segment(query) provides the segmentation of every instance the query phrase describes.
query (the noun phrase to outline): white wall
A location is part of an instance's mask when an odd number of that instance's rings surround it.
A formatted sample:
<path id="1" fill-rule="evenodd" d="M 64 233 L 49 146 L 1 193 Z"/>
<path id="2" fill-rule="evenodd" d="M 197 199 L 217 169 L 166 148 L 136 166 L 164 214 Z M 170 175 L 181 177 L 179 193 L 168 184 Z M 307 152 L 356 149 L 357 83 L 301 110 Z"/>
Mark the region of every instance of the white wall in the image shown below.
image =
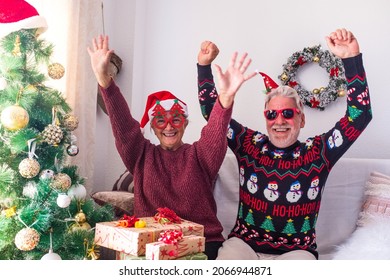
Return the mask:
<path id="1" fill-rule="evenodd" d="M 360 0 L 333 0 L 321 1 L 299 0 L 295 1 L 223 0 L 166 0 L 162 1 L 150 0 L 104 0 L 106 33 L 112 38 L 111 45 L 123 60 L 123 72 L 119 75 L 118 82 L 131 105 L 131 110 L 136 118 L 140 119 L 143 113 L 146 96 L 150 93 L 163 89 L 170 90 L 189 105 L 190 121 L 184 140 L 190 143 L 198 139 L 202 127 L 205 123 L 201 115 L 197 99 L 196 66 L 196 59 L 200 44 L 204 40 L 212 40 L 220 47 L 220 54 L 216 61 L 225 69 L 233 51 L 248 52 L 253 61 L 252 67 L 267 73 L 278 82 L 278 77 L 287 58 L 294 52 L 319 43 L 326 49 L 324 37 L 337 28 L 344 27 L 353 31 L 359 41 L 370 87 L 374 119 L 366 130 L 347 153 L 345 157 L 374 158 L 390 158 L 390 148 L 387 142 L 390 135 L 388 128 L 390 96 L 387 89 L 390 42 L 390 2 L 383 0 L 366 1 Z M 236 99 L 233 117 L 252 128 L 265 131 L 262 114 L 264 85 L 260 76 L 254 78 L 242 87 Z M 100 115 L 97 129 L 101 136 L 97 141 L 97 150 L 101 154 L 96 163 L 96 182 L 104 182 L 110 187 L 123 168 L 115 150 L 106 117 Z M 306 126 L 301 133 L 301 139 L 327 131 L 343 115 L 346 108 L 345 98 L 340 98 L 322 111 L 306 108 Z M 310 72 L 305 71 L 302 84 L 308 88 L 320 87 L 328 83 L 323 69 L 312 67 Z M 146 136 L 154 138 L 146 127 Z"/>

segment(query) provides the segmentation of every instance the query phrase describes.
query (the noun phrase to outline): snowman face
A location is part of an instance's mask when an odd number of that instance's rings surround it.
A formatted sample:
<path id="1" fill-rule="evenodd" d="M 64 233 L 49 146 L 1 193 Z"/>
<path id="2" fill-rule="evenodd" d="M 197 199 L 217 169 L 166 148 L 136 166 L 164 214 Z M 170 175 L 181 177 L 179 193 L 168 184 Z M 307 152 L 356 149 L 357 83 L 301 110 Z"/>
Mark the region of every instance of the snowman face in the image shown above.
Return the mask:
<path id="1" fill-rule="evenodd" d="M 319 184 L 319 179 L 318 178 L 313 180 L 311 185 L 317 187 Z"/>
<path id="2" fill-rule="evenodd" d="M 299 182 L 295 182 L 290 186 L 290 190 L 292 191 L 295 190 L 299 190 L 301 187 Z"/>
<path id="3" fill-rule="evenodd" d="M 268 185 L 268 189 L 275 190 L 279 189 L 278 188 L 278 185 L 275 183 L 269 183 Z"/>
<path id="4" fill-rule="evenodd" d="M 256 175 L 254 174 L 253 173 L 250 177 L 250 181 L 255 182 L 253 183 L 257 183 L 257 179 L 258 179 Z"/>
<path id="5" fill-rule="evenodd" d="M 239 171 L 241 175 L 244 175 L 244 169 L 241 165 L 240 170 L 241 171 Z"/>
<path id="6" fill-rule="evenodd" d="M 227 138 L 229 139 L 233 139 L 233 134 L 234 136 L 233 129 L 229 128 L 227 132 Z"/>

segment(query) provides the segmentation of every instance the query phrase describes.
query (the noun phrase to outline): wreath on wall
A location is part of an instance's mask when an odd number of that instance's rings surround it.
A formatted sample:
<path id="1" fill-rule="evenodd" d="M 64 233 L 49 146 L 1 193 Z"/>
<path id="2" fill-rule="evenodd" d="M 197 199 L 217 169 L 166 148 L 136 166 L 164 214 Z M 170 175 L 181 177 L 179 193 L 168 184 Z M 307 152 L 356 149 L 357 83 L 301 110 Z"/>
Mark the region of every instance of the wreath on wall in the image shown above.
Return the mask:
<path id="1" fill-rule="evenodd" d="M 288 58 L 287 63 L 283 65 L 283 73 L 278 77 L 284 85 L 287 85 L 295 89 L 299 95 L 304 105 L 321 110 L 324 110 L 327 105 L 338 98 L 346 95 L 346 85 L 345 72 L 342 60 L 326 50 L 322 50 L 320 44 L 313 47 L 307 47 L 300 51 L 293 53 L 292 56 Z M 317 63 L 320 67 L 325 69 L 329 75 L 329 84 L 325 87 L 314 88 L 310 91 L 302 87 L 298 81 L 297 74 L 299 68 L 308 63 Z"/>

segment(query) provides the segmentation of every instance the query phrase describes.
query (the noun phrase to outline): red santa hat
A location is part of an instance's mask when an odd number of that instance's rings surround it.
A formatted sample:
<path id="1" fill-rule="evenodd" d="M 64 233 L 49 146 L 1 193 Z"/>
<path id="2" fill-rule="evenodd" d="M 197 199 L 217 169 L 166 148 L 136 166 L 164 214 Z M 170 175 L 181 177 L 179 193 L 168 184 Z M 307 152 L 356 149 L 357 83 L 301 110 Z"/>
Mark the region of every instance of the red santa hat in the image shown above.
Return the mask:
<path id="1" fill-rule="evenodd" d="M 47 24 L 45 19 L 39 15 L 36 9 L 24 0 L 0 0 L 0 38 L 2 38 L 13 32 L 17 31 L 21 29 L 39 29 L 39 32 L 42 33 L 47 29 Z"/>
<path id="2" fill-rule="evenodd" d="M 177 110 L 181 113 L 186 117 L 188 117 L 188 109 L 186 103 L 185 103 L 176 97 L 169 91 L 159 91 L 149 95 L 147 101 L 144 114 L 140 123 L 140 128 L 144 128 L 147 123 L 158 113 L 164 111 Z"/>
<path id="3" fill-rule="evenodd" d="M 266 93 L 269 93 L 272 89 L 276 89 L 279 85 L 275 82 L 266 74 L 262 72 L 258 72 L 263 78 L 266 90 Z"/>

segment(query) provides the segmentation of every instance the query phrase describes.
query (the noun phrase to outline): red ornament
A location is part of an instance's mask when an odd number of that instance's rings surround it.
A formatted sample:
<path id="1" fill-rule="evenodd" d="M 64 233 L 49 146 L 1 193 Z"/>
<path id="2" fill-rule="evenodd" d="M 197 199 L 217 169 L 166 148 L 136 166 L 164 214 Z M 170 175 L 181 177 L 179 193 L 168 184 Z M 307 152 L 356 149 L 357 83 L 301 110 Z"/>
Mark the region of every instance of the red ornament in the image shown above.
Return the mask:
<path id="1" fill-rule="evenodd" d="M 339 75 L 339 68 L 335 67 L 330 70 L 330 76 L 332 77 L 336 77 L 334 76 L 338 77 Z"/>
<path id="2" fill-rule="evenodd" d="M 296 63 L 296 65 L 302 66 L 302 65 L 306 63 L 306 61 L 305 61 L 303 56 L 299 57 Z"/>
<path id="3" fill-rule="evenodd" d="M 313 97 L 310 101 L 312 109 L 313 108 L 317 108 L 320 103 L 317 99 Z"/>

